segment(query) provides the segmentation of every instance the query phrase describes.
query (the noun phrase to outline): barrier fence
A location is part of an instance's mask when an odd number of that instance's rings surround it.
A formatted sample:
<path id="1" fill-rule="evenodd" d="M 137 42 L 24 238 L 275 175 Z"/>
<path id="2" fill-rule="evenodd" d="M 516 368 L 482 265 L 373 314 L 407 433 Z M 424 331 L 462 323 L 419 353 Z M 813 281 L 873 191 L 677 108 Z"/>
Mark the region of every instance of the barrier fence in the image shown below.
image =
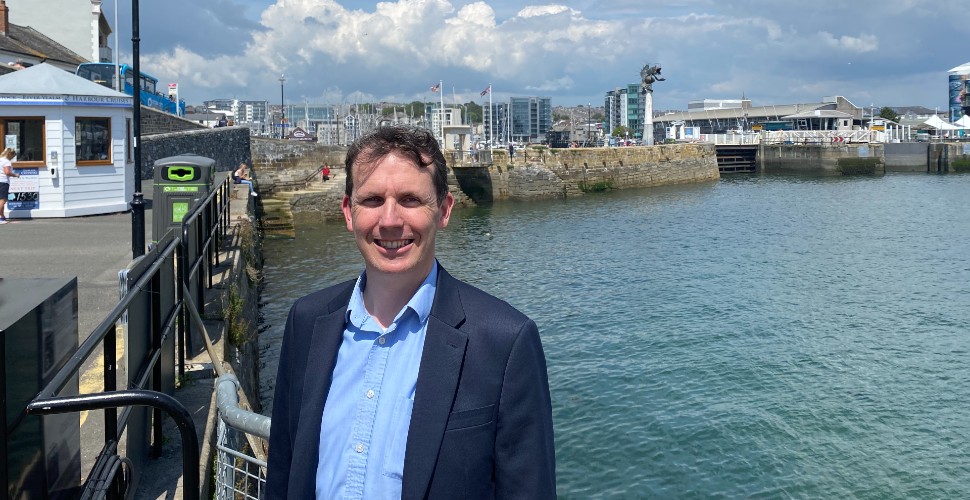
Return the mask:
<path id="1" fill-rule="evenodd" d="M 266 471 L 267 464 L 262 450 L 270 435 L 270 418 L 240 408 L 238 393 L 239 383 L 233 374 L 222 374 L 218 379 L 216 385 L 217 406 L 219 415 L 217 437 L 215 498 L 219 500 L 262 499 L 265 491 Z"/>
<path id="2" fill-rule="evenodd" d="M 179 428 L 182 452 L 183 499 L 195 500 L 200 494 L 198 437 L 191 415 L 173 396 L 177 377 L 185 375 L 185 349 L 195 349 L 191 337 L 189 304 L 204 305 L 204 290 L 212 286 L 212 268 L 219 265 L 219 247 L 228 235 L 231 180 L 227 177 L 196 204 L 183 220 L 181 231 L 171 230 L 144 255 L 134 260 L 123 274 L 128 286 L 118 303 L 78 347 L 69 360 L 27 406 L 27 414 L 38 415 L 91 411 L 98 411 L 104 426 L 104 442 L 81 488 L 80 498 L 128 498 L 137 486 L 142 466 L 149 457 L 159 457 L 165 440 L 162 434 L 163 412 L 171 417 Z M 80 377 L 83 364 L 100 352 L 103 357 L 103 392 L 59 397 L 69 382 Z M 127 312 L 127 331 L 123 370 L 119 371 L 116 324 Z M 118 449 L 124 437 L 124 456 Z"/>

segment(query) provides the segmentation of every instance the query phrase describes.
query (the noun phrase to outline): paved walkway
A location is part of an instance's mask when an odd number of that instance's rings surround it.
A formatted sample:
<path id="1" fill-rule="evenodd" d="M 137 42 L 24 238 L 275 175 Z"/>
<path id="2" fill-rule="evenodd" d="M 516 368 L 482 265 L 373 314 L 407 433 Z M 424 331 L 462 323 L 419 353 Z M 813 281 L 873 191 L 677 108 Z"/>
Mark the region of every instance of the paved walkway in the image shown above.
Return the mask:
<path id="1" fill-rule="evenodd" d="M 104 215 L 51 219 L 14 219 L 8 224 L 0 226 L 0 278 L 78 277 L 79 343 L 83 341 L 104 319 L 119 301 L 118 273 L 132 261 L 132 216 L 130 212 Z M 149 470 L 145 470 L 135 498 L 181 498 L 181 446 L 178 432 L 172 420 L 166 417 L 163 456 L 149 464 Z M 187 361 L 191 370 L 189 380 L 174 395 L 193 415 L 200 444 L 205 442 L 204 434 L 212 419 L 210 412 L 213 390 L 210 361 L 206 353 Z M 97 419 L 82 415 L 82 477 L 87 475 L 103 442 L 103 422 L 99 415 Z M 144 181 L 146 242 L 152 240 L 152 181 Z M 246 217 L 248 193 L 238 188 L 238 194 L 231 204 L 231 221 Z M 95 391 L 100 391 L 103 386 L 96 362 L 88 361 L 81 376 L 83 393 L 86 380 L 93 381 Z M 119 334 L 119 346 L 123 346 L 123 336 Z"/>

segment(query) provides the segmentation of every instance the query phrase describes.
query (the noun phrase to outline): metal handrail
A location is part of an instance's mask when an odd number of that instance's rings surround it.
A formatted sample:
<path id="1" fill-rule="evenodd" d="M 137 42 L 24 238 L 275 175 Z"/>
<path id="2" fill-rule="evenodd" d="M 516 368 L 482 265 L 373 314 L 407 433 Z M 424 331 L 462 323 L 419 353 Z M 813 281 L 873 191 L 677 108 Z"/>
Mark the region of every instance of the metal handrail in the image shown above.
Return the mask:
<path id="1" fill-rule="evenodd" d="M 147 406 L 165 411 L 171 416 L 178 426 L 182 443 L 183 475 L 183 499 L 194 500 L 199 499 L 199 443 L 192 416 L 185 407 L 174 398 L 164 393 L 142 390 L 123 390 L 107 393 L 51 398 L 40 400 L 35 400 L 28 404 L 28 413 L 39 414 L 49 414 L 78 412 L 87 410 L 110 409 L 136 405 Z"/>
<path id="2" fill-rule="evenodd" d="M 231 373 L 225 373 L 218 378 L 216 384 L 216 395 L 217 407 L 224 421 L 234 428 L 267 440 L 270 436 L 271 417 L 247 411 L 239 407 L 239 400 L 238 391 L 240 384 L 236 376 Z"/>
<path id="3" fill-rule="evenodd" d="M 179 427 L 182 436 L 183 472 L 183 497 L 192 500 L 199 498 L 199 455 L 198 438 L 191 414 L 175 399 L 161 391 L 160 364 L 162 357 L 162 342 L 177 322 L 180 341 L 179 376 L 184 375 L 185 326 L 190 319 L 189 305 L 201 304 L 201 301 L 185 300 L 184 290 L 193 269 L 202 295 L 204 283 L 211 287 L 211 271 L 207 283 L 201 273 L 210 271 L 213 265 L 218 265 L 218 253 L 214 241 L 219 234 L 224 239 L 228 233 L 230 195 L 232 187 L 228 178 L 210 192 L 184 219 L 181 235 L 168 234 L 160 240 L 165 245 L 146 269 L 103 320 L 79 346 L 64 365 L 26 406 L 26 414 L 41 415 L 104 409 L 105 443 L 101 452 L 117 455 L 117 450 L 109 447 L 119 440 L 126 428 L 132 406 L 147 406 L 157 411 L 153 423 L 156 447 L 161 446 L 161 411 L 167 412 Z M 165 318 L 139 318 L 147 324 L 153 339 L 153 346 L 141 371 L 132 375 L 128 390 L 116 390 L 117 366 L 115 323 L 123 316 L 135 300 L 147 293 L 153 303 L 154 316 L 158 316 L 157 304 L 160 299 L 158 290 L 162 267 L 171 261 L 174 253 L 178 268 L 173 289 L 176 297 Z M 99 346 L 104 350 L 104 393 L 64 396 L 57 396 L 80 372 L 85 361 L 95 353 Z M 141 389 L 151 380 L 155 390 Z M 129 323 L 140 320 L 129 315 Z M 123 409 L 119 420 L 119 408 Z"/>

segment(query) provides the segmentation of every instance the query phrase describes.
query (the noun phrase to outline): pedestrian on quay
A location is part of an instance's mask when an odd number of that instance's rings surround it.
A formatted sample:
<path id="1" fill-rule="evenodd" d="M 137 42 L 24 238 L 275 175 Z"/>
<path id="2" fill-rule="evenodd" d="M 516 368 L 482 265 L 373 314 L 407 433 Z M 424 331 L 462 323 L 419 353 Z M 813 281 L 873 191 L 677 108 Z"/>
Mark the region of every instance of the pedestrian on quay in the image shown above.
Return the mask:
<path id="1" fill-rule="evenodd" d="M 379 127 L 351 144 L 346 156 L 346 184 L 341 210 L 364 261 L 364 271 L 356 278 L 310 294 L 294 302 L 285 326 L 274 395 L 266 490 L 267 498 L 465 499 L 556 498 L 555 465 L 552 418 L 545 359 L 536 324 L 507 303 L 451 276 L 436 259 L 434 245 L 437 232 L 447 227 L 455 200 L 448 190 L 446 161 L 433 135 L 426 129 L 398 125 Z"/>
<path id="2" fill-rule="evenodd" d="M 253 182 L 248 173 L 248 165 L 244 162 L 239 165 L 232 175 L 234 185 L 235 184 L 246 184 L 249 188 L 250 195 L 254 197 L 258 196 L 254 188 Z"/>
<path id="3" fill-rule="evenodd" d="M 13 172 L 12 161 L 17 152 L 12 148 L 5 148 L 0 154 L 0 225 L 9 223 L 5 216 L 5 208 L 9 194 L 10 182 L 10 178 L 15 177 L 19 178 L 20 174 Z"/>
<path id="4" fill-rule="evenodd" d="M 325 182 L 330 180 L 330 173 L 331 173 L 330 169 L 328 165 L 324 165 L 321 170 L 321 173 L 323 181 Z"/>

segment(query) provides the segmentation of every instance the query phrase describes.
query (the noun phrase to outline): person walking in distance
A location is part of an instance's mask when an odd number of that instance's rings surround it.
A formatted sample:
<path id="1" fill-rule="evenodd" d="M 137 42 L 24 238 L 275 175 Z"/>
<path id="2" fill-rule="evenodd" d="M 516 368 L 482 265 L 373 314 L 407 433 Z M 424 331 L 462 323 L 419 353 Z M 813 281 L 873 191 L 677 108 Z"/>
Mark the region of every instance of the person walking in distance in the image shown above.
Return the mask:
<path id="1" fill-rule="evenodd" d="M 0 224 L 7 224 L 8 222 L 5 216 L 5 208 L 9 196 L 10 182 L 10 178 L 19 178 L 20 174 L 13 172 L 12 161 L 16 154 L 14 148 L 5 148 L 0 154 Z"/>

